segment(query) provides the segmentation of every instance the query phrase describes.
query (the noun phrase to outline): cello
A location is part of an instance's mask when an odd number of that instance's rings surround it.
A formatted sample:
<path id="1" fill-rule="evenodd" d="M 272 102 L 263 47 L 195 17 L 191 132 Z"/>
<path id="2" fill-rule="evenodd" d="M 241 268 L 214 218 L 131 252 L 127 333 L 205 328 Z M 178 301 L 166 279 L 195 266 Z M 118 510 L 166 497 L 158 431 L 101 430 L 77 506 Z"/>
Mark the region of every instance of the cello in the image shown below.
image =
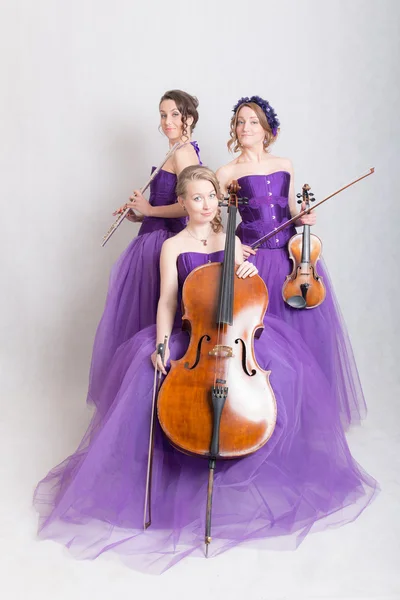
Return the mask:
<path id="1" fill-rule="evenodd" d="M 208 459 L 208 482 L 206 504 L 205 551 L 206 557 L 211 539 L 211 521 L 214 473 L 217 460 L 243 458 L 255 452 L 266 443 L 274 431 L 277 415 L 276 399 L 269 380 L 270 372 L 260 368 L 256 360 L 254 350 L 254 336 L 263 326 L 263 319 L 268 303 L 268 293 L 265 284 L 260 276 L 242 279 L 235 276 L 235 232 L 238 201 L 238 184 L 234 181 L 229 188 L 228 220 L 223 263 L 210 263 L 197 268 L 189 274 L 184 284 L 182 294 L 184 328 L 190 331 L 190 341 L 186 354 L 179 360 L 171 361 L 171 368 L 162 385 L 157 400 L 157 413 L 160 426 L 172 445 L 178 450 L 187 454 Z"/>
<path id="2" fill-rule="evenodd" d="M 326 292 L 322 279 L 317 273 L 316 268 L 316 264 L 321 255 L 322 249 L 322 243 L 319 237 L 310 233 L 310 225 L 303 225 L 303 232 L 296 234 L 289 239 L 288 247 L 289 257 L 293 262 L 293 269 L 291 274 L 287 276 L 282 289 L 282 296 L 285 302 L 294 309 L 310 309 L 319 306 L 325 300 Z M 307 184 L 303 184 L 302 193 L 297 195 L 298 203 L 304 202 L 306 210 L 310 208 L 310 201 L 314 201 L 314 194 L 309 191 L 312 188 Z"/>

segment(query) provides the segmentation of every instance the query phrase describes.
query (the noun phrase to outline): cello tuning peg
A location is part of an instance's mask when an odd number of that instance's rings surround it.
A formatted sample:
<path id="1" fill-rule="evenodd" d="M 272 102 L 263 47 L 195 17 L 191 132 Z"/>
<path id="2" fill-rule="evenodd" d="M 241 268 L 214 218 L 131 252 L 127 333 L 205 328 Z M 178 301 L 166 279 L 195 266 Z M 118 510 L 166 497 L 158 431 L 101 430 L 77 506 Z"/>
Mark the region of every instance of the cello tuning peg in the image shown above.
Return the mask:
<path id="1" fill-rule="evenodd" d="M 302 194 L 301 193 L 297 193 L 296 196 L 298 198 L 302 198 Z"/>
<path id="2" fill-rule="evenodd" d="M 300 200 L 297 200 L 297 204 L 302 204 L 302 199 L 298 199 Z"/>
<path id="3" fill-rule="evenodd" d="M 310 192 L 307 194 L 311 197 L 315 196 L 314 195 L 314 193 Z"/>

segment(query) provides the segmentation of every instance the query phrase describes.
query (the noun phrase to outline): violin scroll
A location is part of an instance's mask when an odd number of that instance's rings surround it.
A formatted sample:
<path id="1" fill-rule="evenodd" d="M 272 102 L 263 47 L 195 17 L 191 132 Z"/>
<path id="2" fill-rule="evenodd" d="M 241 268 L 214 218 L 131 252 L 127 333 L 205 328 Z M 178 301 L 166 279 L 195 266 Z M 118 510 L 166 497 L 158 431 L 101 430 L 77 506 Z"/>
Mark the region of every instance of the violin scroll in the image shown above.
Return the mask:
<path id="1" fill-rule="evenodd" d="M 306 205 L 306 208 L 308 208 L 310 204 L 310 202 L 314 202 L 316 200 L 313 193 L 308 191 L 312 188 L 308 184 L 304 184 L 302 189 L 302 193 L 298 193 L 297 192 L 296 197 L 300 199 L 296 202 L 301 205 L 304 201 Z"/>

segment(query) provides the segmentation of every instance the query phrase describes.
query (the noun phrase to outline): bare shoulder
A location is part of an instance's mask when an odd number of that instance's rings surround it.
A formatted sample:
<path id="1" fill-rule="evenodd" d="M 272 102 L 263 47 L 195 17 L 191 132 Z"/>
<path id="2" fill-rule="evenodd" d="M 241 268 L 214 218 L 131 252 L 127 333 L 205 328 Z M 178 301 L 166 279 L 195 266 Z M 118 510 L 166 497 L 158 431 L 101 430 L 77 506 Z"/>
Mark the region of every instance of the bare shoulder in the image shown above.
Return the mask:
<path id="1" fill-rule="evenodd" d="M 196 151 L 191 143 L 187 143 L 178 148 L 175 152 L 173 158 L 173 170 L 178 176 L 185 167 L 193 165 L 198 165 L 199 163 L 198 157 Z"/>
<path id="2" fill-rule="evenodd" d="M 179 237 L 179 233 L 177 236 L 174 236 L 165 240 L 162 245 L 162 249 L 161 251 L 164 257 L 165 256 L 166 256 L 170 258 L 175 254 L 177 254 L 178 250 L 177 237 Z"/>
<path id="3" fill-rule="evenodd" d="M 292 162 L 289 158 L 285 157 L 275 157 L 277 161 L 279 161 L 280 166 L 281 164 L 282 169 L 288 171 L 289 173 L 293 173 L 293 166 Z"/>
<path id="4" fill-rule="evenodd" d="M 227 164 L 219 168 L 216 172 L 217 177 L 220 183 L 223 187 L 229 182 L 232 180 L 235 170 L 236 160 L 238 159 L 234 159 L 234 160 Z"/>
<path id="5" fill-rule="evenodd" d="M 175 162 L 190 161 L 194 161 L 194 164 L 198 163 L 198 160 L 196 152 L 192 144 L 188 142 L 178 147 L 174 154 Z"/>
<path id="6" fill-rule="evenodd" d="M 221 166 L 217 171 L 217 173 L 222 173 L 220 174 L 225 175 L 225 173 L 229 175 L 230 174 L 233 172 L 238 160 L 237 157 L 225 165 Z"/>
<path id="7" fill-rule="evenodd" d="M 190 155 L 195 152 L 193 145 L 189 142 L 180 145 L 175 152 L 175 156 Z"/>

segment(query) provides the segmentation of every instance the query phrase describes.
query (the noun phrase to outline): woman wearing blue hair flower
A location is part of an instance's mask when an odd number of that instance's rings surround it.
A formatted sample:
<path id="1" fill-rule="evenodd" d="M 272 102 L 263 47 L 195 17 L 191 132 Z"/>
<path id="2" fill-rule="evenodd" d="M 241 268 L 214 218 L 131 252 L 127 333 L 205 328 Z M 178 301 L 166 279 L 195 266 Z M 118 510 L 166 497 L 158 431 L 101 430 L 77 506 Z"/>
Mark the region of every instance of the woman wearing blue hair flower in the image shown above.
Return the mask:
<path id="1" fill-rule="evenodd" d="M 239 156 L 216 172 L 224 192 L 232 180 L 239 180 L 241 196 L 249 198 L 249 206 L 239 206 L 242 221 L 236 232 L 243 243 L 244 257 L 250 256 L 267 285 L 269 293 L 269 305 L 268 312 L 281 318 L 299 332 L 315 356 L 335 392 L 334 397 L 344 426 L 359 422 L 363 418 L 366 406 L 348 334 L 325 267 L 319 263 L 318 272 L 323 278 L 327 292 L 325 302 L 313 310 L 298 310 L 290 307 L 283 301 L 281 290 L 286 277 L 293 270 L 287 248 L 289 239 L 297 232 L 293 226 L 287 228 L 265 243 L 256 251 L 251 248 L 252 243 L 297 214 L 298 208 L 294 192 L 293 169 L 291 161 L 271 154 L 269 149 L 278 136 L 280 123 L 274 110 L 267 101 L 257 96 L 241 98 L 234 107 L 228 148 L 234 152 L 240 152 Z M 299 218 L 295 225 L 314 225 L 316 221 L 315 212 Z"/>

